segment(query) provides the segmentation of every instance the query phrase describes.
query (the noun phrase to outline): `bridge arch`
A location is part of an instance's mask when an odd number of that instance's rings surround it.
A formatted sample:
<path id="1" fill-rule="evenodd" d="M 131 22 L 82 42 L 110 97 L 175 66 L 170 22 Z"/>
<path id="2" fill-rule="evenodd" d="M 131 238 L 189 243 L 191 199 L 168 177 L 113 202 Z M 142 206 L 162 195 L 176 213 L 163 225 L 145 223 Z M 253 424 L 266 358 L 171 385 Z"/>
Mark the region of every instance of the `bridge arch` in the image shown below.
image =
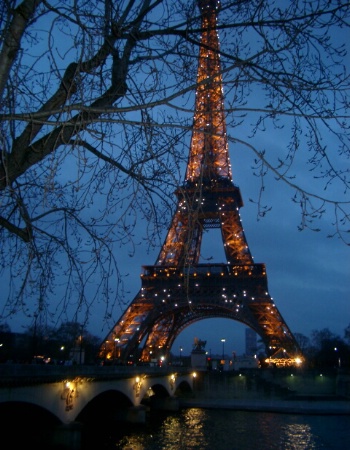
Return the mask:
<path id="1" fill-rule="evenodd" d="M 92 398 L 82 409 L 76 417 L 76 421 L 92 425 L 97 422 L 104 422 L 108 423 L 118 420 L 126 419 L 126 413 L 128 409 L 134 406 L 132 401 L 124 393 L 119 390 L 113 389 L 107 389 Z"/>
<path id="2" fill-rule="evenodd" d="M 19 401 L 9 401 L 0 403 L 0 413 L 1 421 L 2 439 L 9 441 L 9 448 L 27 448 L 29 441 L 32 448 L 39 448 L 43 441 L 51 441 L 55 430 L 61 423 L 57 416 L 45 408 L 31 402 Z"/>
<path id="3" fill-rule="evenodd" d="M 0 386 L 0 405 L 13 402 L 29 403 L 47 411 L 63 424 L 69 424 L 78 420 L 78 418 L 88 414 L 93 406 L 97 407 L 104 402 L 107 409 L 119 405 L 119 409 L 136 408 L 140 406 L 150 398 L 174 398 L 177 389 L 185 383 L 191 388 L 193 381 L 191 373 L 169 373 L 161 371 L 157 373 L 142 372 L 127 376 L 107 379 L 92 378 L 81 376 L 74 376 L 70 382 L 68 377 L 58 382 L 39 382 L 35 385 L 5 386 Z"/>
<path id="4" fill-rule="evenodd" d="M 169 411 L 178 409 L 177 392 L 185 386 L 190 390 L 194 385 L 191 371 L 182 369 L 176 372 L 170 372 L 168 368 L 135 367 L 131 368 L 109 367 L 95 367 L 81 366 L 77 367 L 51 366 L 45 367 L 12 365 L 0 367 L 0 414 L 3 420 L 1 424 L 10 442 L 13 435 L 13 447 L 25 448 L 28 442 L 39 444 L 35 448 L 41 449 L 43 441 L 47 435 L 45 442 L 52 442 L 70 450 L 78 449 L 82 438 L 91 439 L 83 432 L 99 420 L 103 426 L 99 428 L 108 431 L 119 430 L 118 422 L 145 423 L 147 407 Z M 119 428 L 123 431 L 123 424 Z"/>

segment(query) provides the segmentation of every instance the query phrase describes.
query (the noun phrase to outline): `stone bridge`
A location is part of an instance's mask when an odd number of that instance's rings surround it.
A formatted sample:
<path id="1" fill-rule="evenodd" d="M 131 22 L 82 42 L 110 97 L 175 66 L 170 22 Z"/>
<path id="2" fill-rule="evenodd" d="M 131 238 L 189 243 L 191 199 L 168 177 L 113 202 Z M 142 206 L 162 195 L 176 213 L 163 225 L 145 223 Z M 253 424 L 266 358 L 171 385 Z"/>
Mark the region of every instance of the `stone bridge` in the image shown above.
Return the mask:
<path id="1" fill-rule="evenodd" d="M 141 423 L 145 421 L 146 411 L 146 405 L 152 408 L 173 411 L 178 409 L 177 392 L 191 391 L 193 387 L 193 379 L 195 375 L 192 370 L 179 367 L 169 368 L 138 366 L 134 367 L 116 366 L 65 366 L 1 364 L 0 369 L 0 410 L 4 416 L 9 405 L 18 405 L 18 413 L 24 404 L 40 408 L 55 418 L 58 424 L 68 426 L 76 423 L 88 414 L 100 415 L 113 414 L 116 418 L 130 422 Z M 73 449 L 70 436 L 68 447 Z"/>

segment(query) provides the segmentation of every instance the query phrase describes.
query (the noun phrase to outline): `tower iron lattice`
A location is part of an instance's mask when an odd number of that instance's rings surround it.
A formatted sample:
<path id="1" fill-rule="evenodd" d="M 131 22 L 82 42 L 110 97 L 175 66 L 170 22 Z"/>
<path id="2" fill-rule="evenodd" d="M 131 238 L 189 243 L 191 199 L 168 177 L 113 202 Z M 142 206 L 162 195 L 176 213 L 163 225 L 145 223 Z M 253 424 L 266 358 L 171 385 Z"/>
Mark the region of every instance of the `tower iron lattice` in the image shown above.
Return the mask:
<path id="1" fill-rule="evenodd" d="M 177 336 L 187 327 L 193 323 L 206 318 L 224 318 L 239 321 L 255 331 L 264 343 L 269 361 L 281 365 L 293 365 L 302 355 L 293 335 L 282 317 L 269 293 L 265 264 L 255 263 L 249 249 L 240 218 L 239 211 L 243 204 L 239 188 L 233 183 L 227 140 L 218 34 L 216 26 L 219 1 L 211 0 L 198 0 L 202 21 L 202 30 L 197 79 L 194 122 L 187 167 L 184 184 L 175 191 L 178 200 L 177 207 L 165 240 L 155 264 L 150 266 L 143 266 L 141 277 L 141 289 L 101 344 L 100 358 L 117 359 L 121 362 L 147 362 L 168 355 Z M 203 231 L 220 227 L 226 259 L 226 263 L 199 264 Z"/>

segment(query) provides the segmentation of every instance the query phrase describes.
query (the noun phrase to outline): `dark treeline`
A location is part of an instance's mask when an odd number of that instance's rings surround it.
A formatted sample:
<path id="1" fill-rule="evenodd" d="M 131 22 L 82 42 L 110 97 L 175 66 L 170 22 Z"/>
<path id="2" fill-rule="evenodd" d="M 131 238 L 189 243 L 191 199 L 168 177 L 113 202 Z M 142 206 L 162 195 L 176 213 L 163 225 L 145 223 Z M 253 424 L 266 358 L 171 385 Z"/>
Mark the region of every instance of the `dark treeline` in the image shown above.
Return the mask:
<path id="1" fill-rule="evenodd" d="M 61 324 L 58 328 L 42 327 L 35 324 L 25 329 L 24 333 L 14 333 L 7 324 L 0 324 L 0 362 L 29 363 L 48 363 L 61 364 L 68 363 L 93 364 L 102 363 L 98 359 L 98 354 L 102 341 L 100 337 L 93 335 L 78 322 L 67 322 Z M 345 329 L 343 337 L 332 332 L 328 328 L 312 331 L 311 337 L 307 337 L 297 332 L 294 336 L 298 342 L 306 361 L 306 367 L 311 368 L 350 368 L 350 325 Z M 260 361 L 266 356 L 262 350 L 258 354 Z"/>
<path id="2" fill-rule="evenodd" d="M 43 327 L 36 324 L 27 328 L 23 333 L 12 333 L 10 327 L 6 324 L 0 325 L 0 362 L 33 363 L 48 363 L 63 364 L 69 361 L 77 363 L 92 364 L 98 362 L 96 357 L 101 342 L 101 338 L 93 335 L 79 323 L 75 322 L 67 322 L 62 324 L 57 328 L 47 327 Z"/>

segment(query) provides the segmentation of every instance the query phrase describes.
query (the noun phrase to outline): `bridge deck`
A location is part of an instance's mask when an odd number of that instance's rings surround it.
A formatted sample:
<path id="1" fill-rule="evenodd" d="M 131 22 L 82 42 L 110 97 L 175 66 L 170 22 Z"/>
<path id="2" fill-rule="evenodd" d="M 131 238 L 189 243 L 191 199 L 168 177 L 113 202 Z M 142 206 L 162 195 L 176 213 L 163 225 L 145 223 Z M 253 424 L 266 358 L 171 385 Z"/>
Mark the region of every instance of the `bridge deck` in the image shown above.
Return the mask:
<path id="1" fill-rule="evenodd" d="M 183 374 L 193 373 L 193 369 L 173 366 L 165 367 L 135 366 L 99 366 L 77 365 L 67 366 L 61 365 L 39 364 L 0 364 L 0 386 L 21 386 L 56 382 L 63 381 L 68 378 L 82 377 L 100 381 L 104 380 L 123 379 L 143 374 L 154 377 L 163 377 L 168 374 L 174 373 Z"/>

